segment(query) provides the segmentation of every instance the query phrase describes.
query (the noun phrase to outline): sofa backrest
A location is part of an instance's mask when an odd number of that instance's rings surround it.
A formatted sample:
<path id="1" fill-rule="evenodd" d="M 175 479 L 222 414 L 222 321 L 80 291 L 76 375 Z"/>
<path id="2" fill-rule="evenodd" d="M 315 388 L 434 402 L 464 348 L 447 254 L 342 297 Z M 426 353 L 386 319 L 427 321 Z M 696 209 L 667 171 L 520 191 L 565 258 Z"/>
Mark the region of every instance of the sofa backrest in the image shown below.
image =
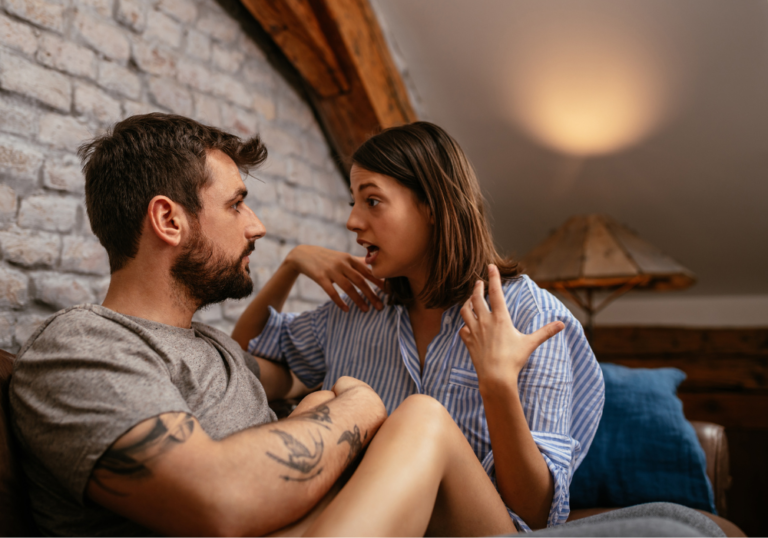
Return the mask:
<path id="1" fill-rule="evenodd" d="M 15 456 L 15 448 L 11 430 L 9 413 L 8 388 L 13 366 L 14 356 L 0 349 L 0 415 L 0 536 L 34 536 L 38 535 L 32 523 L 31 511 L 26 490 L 23 481 L 22 473 Z"/>

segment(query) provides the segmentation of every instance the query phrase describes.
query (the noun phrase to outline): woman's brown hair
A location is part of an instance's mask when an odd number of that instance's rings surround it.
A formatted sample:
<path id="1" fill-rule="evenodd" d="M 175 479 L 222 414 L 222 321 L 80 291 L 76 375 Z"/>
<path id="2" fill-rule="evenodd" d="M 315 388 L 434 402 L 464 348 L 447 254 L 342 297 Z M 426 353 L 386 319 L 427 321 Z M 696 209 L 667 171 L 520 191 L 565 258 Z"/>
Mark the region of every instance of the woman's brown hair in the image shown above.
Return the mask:
<path id="1" fill-rule="evenodd" d="M 459 145 L 441 128 L 429 122 L 417 122 L 387 129 L 372 137 L 357 149 L 352 158 L 352 164 L 372 172 L 392 177 L 415 193 L 418 200 L 429 208 L 434 219 L 430 243 L 432 247 L 426 254 L 430 276 L 420 298 L 427 308 L 446 308 L 469 299 L 476 280 L 488 281 L 487 264 L 492 263 L 497 265 L 503 280 L 514 278 L 521 272 L 517 262 L 501 257 L 494 246 L 485 214 L 483 199 L 475 173 Z M 387 278 L 388 291 L 394 304 L 410 305 L 415 300 L 406 277 Z"/>

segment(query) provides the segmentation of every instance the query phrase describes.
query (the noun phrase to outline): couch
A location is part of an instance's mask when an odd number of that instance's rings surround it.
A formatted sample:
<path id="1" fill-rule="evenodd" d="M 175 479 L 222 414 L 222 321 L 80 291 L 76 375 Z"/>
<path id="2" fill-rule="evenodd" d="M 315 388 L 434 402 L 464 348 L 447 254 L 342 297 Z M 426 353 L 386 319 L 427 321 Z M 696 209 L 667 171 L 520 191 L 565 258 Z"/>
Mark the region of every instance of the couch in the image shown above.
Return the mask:
<path id="1" fill-rule="evenodd" d="M 9 423 L 8 386 L 15 356 L 0 349 L 0 423 L 0 536 L 35 536 L 39 535 L 33 523 L 21 472 L 15 457 L 16 450 Z M 724 428 L 715 424 L 704 422 L 692 422 L 706 456 L 707 474 L 713 487 L 718 513 L 725 517 L 727 511 L 725 494 L 730 484 L 728 448 Z M 744 536 L 737 527 L 722 517 L 711 516 L 724 530 L 728 536 Z M 572 510 L 570 521 L 603 512 L 610 509 L 597 507 L 592 509 Z"/>

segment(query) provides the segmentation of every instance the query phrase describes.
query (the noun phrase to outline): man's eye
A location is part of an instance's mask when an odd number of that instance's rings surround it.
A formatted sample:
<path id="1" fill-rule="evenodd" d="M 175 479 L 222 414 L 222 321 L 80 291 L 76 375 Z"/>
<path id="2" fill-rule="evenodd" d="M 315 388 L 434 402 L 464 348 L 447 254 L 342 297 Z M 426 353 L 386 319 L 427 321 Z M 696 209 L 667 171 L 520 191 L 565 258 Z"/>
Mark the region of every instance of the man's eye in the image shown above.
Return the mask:
<path id="1" fill-rule="evenodd" d="M 239 202 L 235 202 L 231 207 L 233 209 L 237 211 L 239 209 L 239 205 L 243 202 L 241 201 L 237 201 Z"/>

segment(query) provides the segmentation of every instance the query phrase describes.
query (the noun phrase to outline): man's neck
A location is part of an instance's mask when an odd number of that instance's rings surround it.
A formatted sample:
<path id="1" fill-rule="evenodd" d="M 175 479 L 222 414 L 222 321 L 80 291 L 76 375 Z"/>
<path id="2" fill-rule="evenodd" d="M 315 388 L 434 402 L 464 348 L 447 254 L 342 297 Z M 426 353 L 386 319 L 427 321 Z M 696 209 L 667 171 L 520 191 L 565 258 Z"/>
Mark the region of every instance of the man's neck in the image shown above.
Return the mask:
<path id="1" fill-rule="evenodd" d="M 196 306 L 192 304 L 183 292 L 174 285 L 169 275 L 164 278 L 160 277 L 157 271 L 148 272 L 124 269 L 112 274 L 108 291 L 102 306 L 119 313 L 182 328 L 190 328 L 193 314 L 196 310 Z"/>

